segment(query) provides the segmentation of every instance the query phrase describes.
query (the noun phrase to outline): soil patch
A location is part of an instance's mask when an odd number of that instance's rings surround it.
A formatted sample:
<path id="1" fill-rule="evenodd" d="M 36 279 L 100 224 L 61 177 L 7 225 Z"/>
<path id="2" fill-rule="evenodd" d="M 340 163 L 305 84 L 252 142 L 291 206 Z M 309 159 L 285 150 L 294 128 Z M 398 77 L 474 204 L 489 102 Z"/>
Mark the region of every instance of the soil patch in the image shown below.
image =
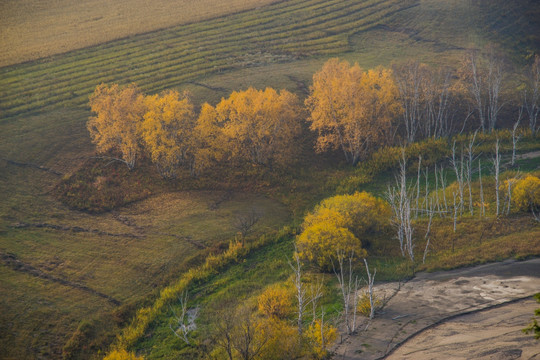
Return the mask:
<path id="1" fill-rule="evenodd" d="M 520 262 L 511 260 L 474 267 L 434 273 L 420 273 L 412 280 L 405 283 L 393 283 L 381 284 L 375 287 L 375 293 L 379 296 L 388 299 L 384 308 L 369 325 L 366 330 L 344 339 L 335 349 L 336 359 L 381 359 L 394 352 L 396 348 L 407 345 L 410 339 L 416 338 L 426 330 L 465 313 L 474 314 L 481 310 L 498 307 L 506 303 L 512 303 L 531 296 L 540 290 L 540 258 Z M 533 313 L 530 309 L 517 306 L 515 316 L 522 315 L 530 319 Z M 498 349 L 497 342 L 492 339 L 493 347 L 486 341 L 483 351 Z M 464 334 L 459 341 L 473 343 L 475 339 Z M 365 319 L 358 329 L 363 329 L 368 325 Z M 452 354 L 448 353 L 442 358 L 452 358 Z M 520 327 L 525 327 L 529 321 L 527 319 Z M 460 345 L 455 351 L 459 351 L 465 345 Z M 430 343 L 425 343 L 426 347 L 431 347 Z M 476 358 L 471 355 L 463 358 Z M 461 358 L 457 352 L 454 357 Z M 504 349 L 511 351 L 515 348 Z"/>

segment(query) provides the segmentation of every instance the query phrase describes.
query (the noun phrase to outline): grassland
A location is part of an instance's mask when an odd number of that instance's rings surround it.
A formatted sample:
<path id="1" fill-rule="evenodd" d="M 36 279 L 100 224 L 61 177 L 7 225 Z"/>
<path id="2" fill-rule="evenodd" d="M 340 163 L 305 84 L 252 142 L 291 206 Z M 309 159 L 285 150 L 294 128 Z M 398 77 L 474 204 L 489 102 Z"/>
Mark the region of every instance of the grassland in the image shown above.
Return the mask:
<path id="1" fill-rule="evenodd" d="M 540 255 L 540 228 L 531 215 L 513 213 L 509 216 L 495 217 L 494 210 L 494 181 L 493 176 L 485 176 L 484 181 L 486 201 L 489 205 L 486 217 L 480 218 L 477 207 L 475 216 L 466 214 L 458 220 L 455 233 L 451 217 L 436 217 L 432 225 L 430 247 L 425 263 L 417 259 L 417 267 L 413 267 L 408 259 L 401 257 L 397 241 L 391 233 L 379 237 L 370 245 L 368 258 L 371 268 L 377 268 L 377 282 L 400 281 L 411 277 L 415 271 L 432 271 L 453 269 L 457 267 L 475 265 L 511 258 L 520 259 Z M 292 234 L 249 254 L 244 261 L 232 265 L 200 282 L 187 283 L 184 289 L 190 292 L 190 306 L 200 306 L 199 329 L 191 335 L 192 346 L 187 346 L 169 330 L 172 319 L 172 311 L 165 308 L 155 317 L 146 330 L 130 348 L 148 359 L 193 359 L 206 358 L 213 345 L 205 339 L 212 333 L 217 314 L 216 309 L 222 308 L 227 299 L 234 299 L 234 306 L 239 303 L 254 303 L 266 286 L 276 284 L 291 286 L 291 270 L 287 262 L 292 256 L 294 238 Z M 304 268 L 308 284 L 312 281 L 323 280 L 325 295 L 323 299 L 328 321 L 336 321 L 342 305 L 336 291 L 337 286 L 333 274 L 320 273 L 309 265 Z M 520 160 L 517 165 L 524 171 L 540 168 L 540 157 L 528 160 Z M 421 259 L 426 242 L 419 234 L 415 252 L 417 258 Z M 421 219 L 415 224 L 415 231 L 421 234 L 427 228 L 427 220 Z M 391 175 L 375 180 L 387 185 L 392 183 Z M 473 196 L 478 197 L 479 182 L 473 182 Z M 502 173 L 502 178 L 514 176 L 515 170 Z M 370 183 L 357 189 L 372 189 Z M 362 267 L 356 269 L 357 273 L 364 274 Z M 175 306 L 176 300 L 169 303 Z"/>
<path id="2" fill-rule="evenodd" d="M 191 23 L 259 7 L 277 1 L 275 0 L 235 0 L 224 2 L 217 2 L 213 0 L 192 1 L 186 0 L 177 1 L 167 0 L 153 1 L 151 5 L 142 0 L 132 0 L 117 2 L 102 0 L 71 1 L 67 0 L 53 1 L 21 0 L 23 1 L 5 0 L 0 5 L 0 46 L 3 50 L 0 56 L 0 66 L 4 66 L 34 60 L 52 55 L 99 44 L 138 34 L 157 30 L 181 24 Z"/>
<path id="3" fill-rule="evenodd" d="M 277 189 L 272 195 L 287 205 L 256 194 L 237 195 L 214 211 L 207 206 L 223 196 L 221 192 L 185 192 L 163 193 L 110 213 L 92 215 L 70 209 L 55 200 L 50 194 L 58 182 L 75 171 L 93 152 L 85 127 L 89 112 L 86 107 L 88 96 L 99 82 L 137 82 L 147 93 L 173 87 L 192 91 L 196 103 L 215 102 L 232 91 L 250 86 L 286 88 L 304 95 L 312 75 L 328 57 L 337 55 L 370 68 L 410 56 L 429 63 L 456 65 L 467 46 L 479 46 L 500 36 L 483 20 L 492 15 L 492 20 L 516 10 L 510 2 L 502 3 L 495 10 L 478 15 L 478 8 L 468 1 L 418 0 L 407 1 L 387 0 L 346 1 L 291 0 L 216 18 L 207 12 L 206 20 L 188 23 L 47 57 L 39 60 L 0 68 L 0 251 L 3 259 L 0 268 L 0 292 L 7 295 L 0 298 L 0 348 L 8 350 L 0 358 L 60 358 L 62 348 L 85 320 L 92 324 L 92 344 L 74 357 L 87 358 L 113 339 L 118 327 L 125 325 L 136 306 L 149 305 L 161 289 L 211 251 L 217 251 L 236 233 L 230 225 L 235 216 L 255 204 L 268 214 L 255 233 L 260 234 L 290 221 L 290 211 L 296 220 L 332 188 L 323 186 L 329 177 L 339 179 L 351 172 L 316 159 L 318 167 L 297 169 L 299 176 L 284 178 L 290 187 Z M 233 267 L 203 290 L 195 290 L 211 297 L 224 292 L 244 292 L 246 297 L 253 295 L 246 289 L 260 279 L 270 283 L 287 278 L 283 258 L 290 256 L 292 237 L 275 246 L 270 245 L 258 255 L 253 253 L 245 264 Z M 156 357 L 170 346 L 182 352 L 164 328 L 165 347 L 156 350 Z M 380 271 L 386 279 L 394 277 L 399 263 Z M 509 30 L 501 42 L 512 43 L 519 35 Z M 55 9 L 43 9 L 46 18 L 55 20 Z M 520 58 L 523 48 L 509 49 L 510 56 Z M 252 278 L 245 284 L 238 279 L 244 271 Z M 100 26 L 116 38 L 120 36 L 107 26 Z M 239 2 L 240 6 L 251 7 L 256 1 Z M 109 296 L 123 305 L 119 306 L 97 293 Z M 104 4 L 98 0 L 88 0 L 83 4 Z M 535 236 L 536 230 L 527 229 L 526 236 Z M 106 18 L 93 21 L 90 25 L 99 25 Z M 72 16 L 79 10 L 65 8 Z M 505 234 L 511 242 L 518 235 Z M 275 275 L 268 274 L 265 269 L 276 269 Z M 42 224 L 53 225 L 60 228 L 35 226 Z M 141 0 L 133 11 L 141 11 Z M 252 289 L 257 292 L 262 283 Z"/>
<path id="4" fill-rule="evenodd" d="M 465 1 L 442 2 L 437 0 L 416 1 L 378 0 L 353 1 L 291 0 L 223 17 L 178 26 L 105 43 L 32 62 L 0 68 L 0 110 L 2 118 L 59 108 L 86 105 L 89 93 L 101 82 L 138 83 L 145 91 L 154 92 L 207 78 L 209 76 L 249 67 L 259 67 L 281 63 L 290 63 L 301 59 L 345 53 L 365 66 L 390 63 L 396 59 L 410 56 L 426 62 L 446 62 L 454 65 L 467 47 L 481 45 L 492 39 L 478 8 Z M 503 5 L 500 9 L 488 11 L 486 16 L 496 19 L 512 6 Z"/>
<path id="5" fill-rule="evenodd" d="M 61 358 L 63 347 L 82 321 L 90 322 L 98 334 L 93 347 L 86 352 L 96 352 L 102 341 L 110 342 L 114 328 L 127 319 L 123 315 L 192 264 L 201 261 L 201 256 L 217 250 L 237 233 L 233 225 L 237 216 L 253 206 L 266 214 L 253 234 L 260 234 L 282 225 L 288 218 L 288 210 L 277 202 L 258 195 L 235 194 L 213 211 L 209 207 L 223 196 L 222 192 L 176 192 L 153 197 L 111 213 L 93 215 L 71 210 L 55 200 L 49 193 L 63 176 L 55 173 L 63 173 L 74 167 L 91 150 L 83 132 L 79 133 L 71 120 L 81 114 L 76 111 L 61 111 L 50 114 L 54 121 L 47 117 L 30 117 L 4 125 L 0 145 L 2 156 L 16 157 L 20 162 L 38 164 L 51 169 L 54 173 L 34 167 L 15 165 L 0 159 L 0 190 L 2 197 L 0 204 L 0 290 L 4 295 L 1 301 L 0 338 L 1 358 Z M 108 299 L 95 293 L 105 294 L 116 301 Z M 44 223 L 55 227 L 42 227 Z M 51 143 L 51 138 L 56 139 L 57 143 Z"/>
<path id="6" fill-rule="evenodd" d="M 54 108 L 86 104 L 88 96 L 96 85 L 102 82 L 135 82 L 148 92 L 154 92 L 193 80 L 212 73 L 249 66 L 262 65 L 270 62 L 289 61 L 310 55 L 338 53 L 348 50 L 348 35 L 374 27 L 383 19 L 409 5 L 408 2 L 393 0 L 368 0 L 361 2 L 351 1 L 293 0 L 221 18 L 175 27 L 165 30 L 136 36 L 40 61 L 0 69 L 0 110 L 4 117 Z"/>

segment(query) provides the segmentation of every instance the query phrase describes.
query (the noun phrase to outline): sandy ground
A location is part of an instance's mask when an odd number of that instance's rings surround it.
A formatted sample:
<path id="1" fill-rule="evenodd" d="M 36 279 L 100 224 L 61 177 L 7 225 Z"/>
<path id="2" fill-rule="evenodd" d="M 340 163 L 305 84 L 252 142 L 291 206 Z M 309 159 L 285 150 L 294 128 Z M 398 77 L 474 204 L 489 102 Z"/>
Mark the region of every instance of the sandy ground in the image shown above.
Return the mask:
<path id="1" fill-rule="evenodd" d="M 500 307 L 456 318 L 423 332 L 406 343 L 391 355 L 387 359 L 409 359 L 414 360 L 433 359 L 540 359 L 540 342 L 531 335 L 524 334 L 521 330 L 530 320 L 535 308 L 540 306 L 535 300 L 528 299 Z"/>
<path id="2" fill-rule="evenodd" d="M 0 66 L 4 66 L 98 44 L 109 41 L 176 25 L 193 22 L 233 13 L 266 5 L 276 0 L 132 0 L 0 0 L 0 62 Z"/>
<path id="3" fill-rule="evenodd" d="M 365 331 L 366 321 L 359 327 L 360 331 L 356 334 L 342 340 L 335 350 L 335 359 L 376 359 L 384 357 L 397 349 L 389 358 L 396 359 L 449 359 L 472 358 L 498 359 L 501 352 L 510 351 L 505 358 L 519 358 L 514 350 L 519 348 L 522 352 L 518 356 L 540 356 L 540 344 L 529 341 L 532 337 L 523 336 L 517 331 L 528 324 L 533 315 L 534 301 L 521 301 L 540 291 L 540 258 L 521 262 L 510 260 L 502 262 L 438 273 L 421 273 L 407 283 L 389 283 L 376 286 L 375 291 L 378 295 L 387 299 L 387 303 Z M 511 303 L 491 310 L 477 311 L 506 303 Z M 503 317 L 499 318 L 490 316 L 491 312 L 501 313 Z M 468 312 L 472 315 L 455 317 Z M 433 328 L 438 322 L 443 324 Z M 499 327 L 490 330 L 495 324 Z M 445 319 L 453 319 L 451 323 Z M 472 326 L 477 326 L 476 332 Z"/>

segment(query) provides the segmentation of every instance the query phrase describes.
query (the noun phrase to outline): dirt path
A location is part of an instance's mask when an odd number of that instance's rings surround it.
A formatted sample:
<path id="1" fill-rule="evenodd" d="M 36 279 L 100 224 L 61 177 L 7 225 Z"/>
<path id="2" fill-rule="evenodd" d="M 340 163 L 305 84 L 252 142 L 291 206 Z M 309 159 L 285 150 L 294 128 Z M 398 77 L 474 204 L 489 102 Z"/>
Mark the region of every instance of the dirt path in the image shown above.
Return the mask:
<path id="1" fill-rule="evenodd" d="M 407 359 L 416 360 L 442 358 L 453 359 L 540 359 L 540 344 L 533 336 L 522 333 L 521 329 L 529 323 L 535 308 L 539 306 L 535 300 L 527 299 L 492 309 L 480 311 L 476 313 L 455 318 L 431 329 L 426 330 L 406 343 L 386 359 Z"/>
<path id="2" fill-rule="evenodd" d="M 335 359 L 382 359 L 396 348 L 401 346 L 407 351 L 408 340 L 419 339 L 426 330 L 466 312 L 473 319 L 478 310 L 485 309 L 509 302 L 527 298 L 540 291 L 540 258 L 526 261 L 520 262 L 511 260 L 469 268 L 435 273 L 420 273 L 412 280 L 404 284 L 395 283 L 381 284 L 375 288 L 375 293 L 390 299 L 383 310 L 379 313 L 366 330 L 345 339 L 335 350 Z M 452 353 L 452 347 L 449 346 L 443 358 L 472 358 L 458 353 L 462 348 L 474 343 L 479 339 L 465 333 L 462 337 L 455 334 L 460 340 L 460 345 L 455 347 L 456 353 Z M 517 306 L 513 315 L 516 319 L 520 316 L 530 319 L 533 313 L 529 308 Z M 484 352 L 500 348 L 500 343 L 492 338 L 490 342 L 485 342 L 481 345 Z M 433 343 L 424 341 L 425 350 L 430 351 Z M 529 320 L 525 320 L 520 327 L 525 327 Z M 393 355 L 393 359 L 403 358 L 403 356 Z M 364 330 L 365 322 L 359 328 Z M 427 353 L 426 358 L 434 357 Z M 419 351 L 417 346 L 414 351 Z M 422 358 L 413 356 L 411 358 Z"/>
<path id="3" fill-rule="evenodd" d="M 77 283 L 51 275 L 44 272 L 27 263 L 21 261 L 14 255 L 0 252 L 0 264 L 4 264 L 6 266 L 11 268 L 16 271 L 22 272 L 40 278 L 54 282 L 66 286 L 86 292 L 105 299 L 117 306 L 122 304 L 120 301 L 108 295 L 93 289 L 85 285 Z"/>

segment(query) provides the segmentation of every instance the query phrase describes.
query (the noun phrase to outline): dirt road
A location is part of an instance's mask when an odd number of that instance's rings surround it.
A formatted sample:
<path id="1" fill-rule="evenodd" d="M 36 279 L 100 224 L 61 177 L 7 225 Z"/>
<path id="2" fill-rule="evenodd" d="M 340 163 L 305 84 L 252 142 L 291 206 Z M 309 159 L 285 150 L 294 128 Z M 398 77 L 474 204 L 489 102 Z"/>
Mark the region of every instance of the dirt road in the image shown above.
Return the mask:
<path id="1" fill-rule="evenodd" d="M 334 359 L 377 359 L 387 357 L 391 359 L 418 359 L 501 358 L 520 358 L 514 356 L 540 357 L 540 345 L 532 340 L 532 335 L 525 336 L 519 330 L 527 325 L 533 315 L 534 301 L 525 299 L 540 291 L 540 258 L 519 262 L 513 260 L 444 272 L 419 274 L 412 280 L 406 283 L 389 283 L 376 286 L 375 293 L 390 299 L 364 332 L 366 322 L 360 326 L 357 334 L 345 339 L 336 347 Z"/>

